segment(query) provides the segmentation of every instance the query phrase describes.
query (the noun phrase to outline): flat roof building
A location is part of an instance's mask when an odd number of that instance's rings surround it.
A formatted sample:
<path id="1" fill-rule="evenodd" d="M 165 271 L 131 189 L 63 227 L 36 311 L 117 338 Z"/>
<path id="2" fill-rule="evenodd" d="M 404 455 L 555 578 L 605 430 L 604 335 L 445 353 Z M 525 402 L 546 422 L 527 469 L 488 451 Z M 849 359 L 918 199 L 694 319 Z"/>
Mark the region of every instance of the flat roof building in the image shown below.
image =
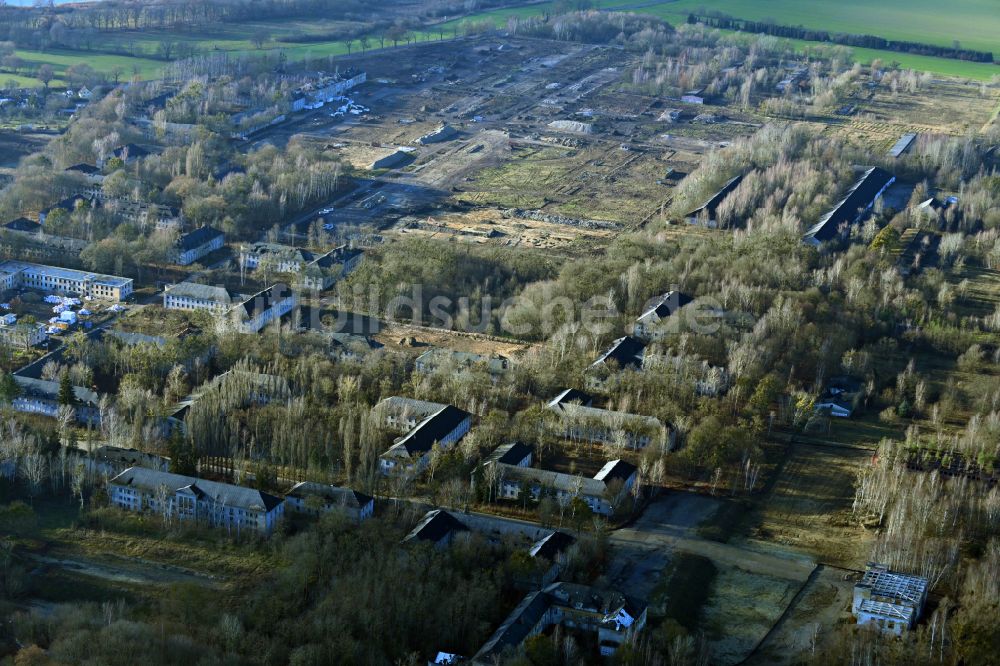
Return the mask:
<path id="1" fill-rule="evenodd" d="M 71 294 L 86 298 L 117 301 L 125 300 L 133 291 L 133 279 L 13 260 L 0 262 L 0 288 L 9 289 L 19 287 Z"/>
<path id="2" fill-rule="evenodd" d="M 854 586 L 852 609 L 859 625 L 873 624 L 883 631 L 900 635 L 904 629 L 912 629 L 919 618 L 926 600 L 929 584 L 927 578 L 891 571 L 886 565 L 869 562 L 861 581 Z"/>

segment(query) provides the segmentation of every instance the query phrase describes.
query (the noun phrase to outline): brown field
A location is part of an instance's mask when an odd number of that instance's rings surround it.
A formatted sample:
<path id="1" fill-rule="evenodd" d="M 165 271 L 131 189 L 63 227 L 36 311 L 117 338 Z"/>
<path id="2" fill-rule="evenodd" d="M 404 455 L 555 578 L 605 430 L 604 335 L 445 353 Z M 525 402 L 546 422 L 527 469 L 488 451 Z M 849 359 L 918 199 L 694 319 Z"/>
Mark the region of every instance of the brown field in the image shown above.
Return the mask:
<path id="1" fill-rule="evenodd" d="M 775 485 L 760 507 L 760 520 L 754 540 L 763 540 L 805 552 L 824 562 L 853 567 L 863 563 L 867 554 L 867 539 L 863 530 L 851 517 L 851 505 L 854 495 L 854 484 L 858 470 L 871 459 L 871 451 L 843 446 L 825 446 L 797 443 L 792 445 L 788 457 Z"/>

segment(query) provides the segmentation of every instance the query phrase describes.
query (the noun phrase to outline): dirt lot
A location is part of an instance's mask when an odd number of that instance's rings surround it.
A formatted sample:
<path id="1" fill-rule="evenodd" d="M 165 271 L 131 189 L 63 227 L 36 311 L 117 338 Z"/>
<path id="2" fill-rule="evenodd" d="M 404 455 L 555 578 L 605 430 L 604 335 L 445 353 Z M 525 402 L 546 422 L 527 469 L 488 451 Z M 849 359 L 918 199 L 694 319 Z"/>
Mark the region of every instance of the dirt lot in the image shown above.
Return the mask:
<path id="1" fill-rule="evenodd" d="M 447 348 L 454 351 L 467 352 L 486 355 L 497 354 L 515 358 L 525 353 L 534 346 L 526 344 L 506 341 L 482 335 L 394 323 L 387 323 L 375 337 L 377 341 L 391 348 L 411 351 L 416 354 L 422 353 L 433 347 Z M 413 338 L 416 344 L 400 345 L 401 341 Z"/>
<path id="2" fill-rule="evenodd" d="M 712 664 L 736 664 L 745 659 L 785 610 L 802 584 L 785 578 L 747 572 L 737 568 L 720 569 L 714 582 L 713 593 L 704 610 L 706 633 L 709 639 Z"/>
<path id="3" fill-rule="evenodd" d="M 761 520 L 755 537 L 805 552 L 824 562 L 853 567 L 863 565 L 867 552 L 866 533 L 851 519 L 850 510 L 854 495 L 854 484 L 858 470 L 871 459 L 871 451 L 846 447 L 818 446 L 796 443 L 793 448 L 776 484 L 760 510 Z"/>
<path id="4" fill-rule="evenodd" d="M 819 632 L 840 622 L 853 622 L 850 611 L 855 575 L 840 569 L 821 565 L 793 600 L 789 609 L 746 663 L 752 665 L 798 663 L 798 656 L 811 650 Z"/>

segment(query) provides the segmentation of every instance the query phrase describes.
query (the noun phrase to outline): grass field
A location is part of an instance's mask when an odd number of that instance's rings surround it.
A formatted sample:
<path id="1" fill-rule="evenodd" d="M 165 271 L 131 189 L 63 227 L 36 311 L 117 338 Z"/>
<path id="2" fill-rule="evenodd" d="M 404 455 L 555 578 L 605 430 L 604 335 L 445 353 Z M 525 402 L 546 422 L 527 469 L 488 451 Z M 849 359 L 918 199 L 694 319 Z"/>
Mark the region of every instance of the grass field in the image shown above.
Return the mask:
<path id="1" fill-rule="evenodd" d="M 777 23 L 854 34 L 869 34 L 891 39 L 947 46 L 958 40 L 963 48 L 987 51 L 1000 51 L 1000 10 L 995 0 L 951 0 L 945 4 L 937 0 L 887 0 L 877 3 L 861 0 L 737 0 L 677 0 L 641 10 L 646 13 L 662 16 L 673 22 L 683 21 L 690 12 L 703 9 L 722 11 L 735 17 L 754 20 L 772 20 Z"/>

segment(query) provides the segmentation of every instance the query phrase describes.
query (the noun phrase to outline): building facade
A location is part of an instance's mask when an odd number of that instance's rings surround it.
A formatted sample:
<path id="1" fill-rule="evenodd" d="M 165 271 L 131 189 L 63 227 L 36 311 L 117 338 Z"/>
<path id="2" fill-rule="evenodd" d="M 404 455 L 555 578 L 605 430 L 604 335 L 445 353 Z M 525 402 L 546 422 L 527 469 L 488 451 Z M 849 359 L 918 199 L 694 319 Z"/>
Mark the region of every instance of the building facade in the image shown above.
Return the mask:
<path id="1" fill-rule="evenodd" d="M 221 248 L 224 243 L 224 234 L 216 229 L 206 226 L 180 236 L 177 241 L 174 252 L 175 256 L 175 262 L 179 265 L 184 266 L 192 264 L 212 252 Z"/>
<path id="2" fill-rule="evenodd" d="M 71 294 L 84 298 L 89 298 L 119 302 L 124 300 L 133 292 L 133 279 L 32 263 L 11 260 L 0 263 L 0 288 L 9 289 L 20 287 L 44 291 Z"/>
<path id="3" fill-rule="evenodd" d="M 316 516 L 330 512 L 338 512 L 359 523 L 372 516 L 374 511 L 374 498 L 351 489 L 310 482 L 300 482 L 291 489 L 285 498 L 288 511 L 306 515 Z"/>
<path id="4" fill-rule="evenodd" d="M 132 467 L 110 480 L 108 486 L 109 499 L 112 504 L 128 511 L 158 513 L 171 520 L 204 524 L 212 527 L 223 528 L 235 533 L 250 532 L 269 534 L 284 516 L 284 500 L 258 490 L 139 467 Z"/>
<path id="5" fill-rule="evenodd" d="M 335 248 L 311 261 L 303 268 L 300 279 L 302 288 L 313 291 L 322 291 L 328 289 L 340 279 L 347 276 L 356 269 L 363 259 L 363 251 L 343 245 Z"/>
<path id="6" fill-rule="evenodd" d="M 890 571 L 886 565 L 869 562 L 861 581 L 856 584 L 853 591 L 852 612 L 855 616 L 859 625 L 873 625 L 883 632 L 901 635 L 903 631 L 914 627 L 925 605 L 929 584 L 927 578 Z"/>
<path id="7" fill-rule="evenodd" d="M 61 405 L 59 398 L 60 382 L 13 375 L 21 393 L 12 402 L 13 410 L 24 413 L 38 414 L 54 418 L 58 416 Z M 83 424 L 100 425 L 99 396 L 94 390 L 74 385 L 72 406 L 77 421 Z"/>
<path id="8" fill-rule="evenodd" d="M 451 405 L 447 405 L 425 419 L 380 456 L 380 471 L 385 475 L 418 474 L 426 468 L 430 461 L 430 455 L 435 444 L 444 450 L 458 441 L 470 430 L 472 415 Z"/>
<path id="9" fill-rule="evenodd" d="M 232 307 L 232 299 L 229 293 L 225 288 L 206 285 L 190 282 L 183 282 L 166 288 L 163 295 L 163 308 L 171 310 L 207 310 L 216 314 L 225 312 Z"/>
<path id="10" fill-rule="evenodd" d="M 258 293 L 231 309 L 229 315 L 236 331 L 249 334 L 258 333 L 269 324 L 275 321 L 279 321 L 281 317 L 295 309 L 298 305 L 298 295 L 285 284 L 279 283 Z"/>

